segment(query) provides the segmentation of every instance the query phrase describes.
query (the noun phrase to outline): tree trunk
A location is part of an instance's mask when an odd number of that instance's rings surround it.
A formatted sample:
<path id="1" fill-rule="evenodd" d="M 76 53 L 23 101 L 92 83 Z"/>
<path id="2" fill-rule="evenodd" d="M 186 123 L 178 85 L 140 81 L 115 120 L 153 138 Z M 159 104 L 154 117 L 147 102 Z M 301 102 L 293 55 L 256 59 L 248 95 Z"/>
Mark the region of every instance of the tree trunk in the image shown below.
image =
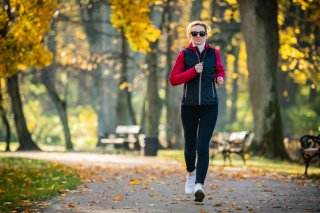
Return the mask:
<path id="1" fill-rule="evenodd" d="M 223 21 L 213 22 L 211 24 L 212 29 L 217 28 L 221 30 L 221 33 L 217 33 L 213 36 L 209 38 L 208 42 L 212 42 L 214 46 L 218 44 L 220 48 L 222 64 L 225 66 L 226 72 L 228 69 L 226 59 L 226 54 L 232 54 L 229 49 L 232 38 L 240 32 L 239 22 L 238 24 L 234 19 L 227 23 L 224 21 L 224 17 L 226 10 L 233 9 L 227 5 L 223 6 L 217 1 L 211 1 L 211 16 Z M 226 131 L 226 128 L 229 121 L 227 110 L 228 109 L 227 104 L 227 100 L 228 94 L 225 85 L 217 89 L 219 99 L 219 103 L 218 110 L 219 108 L 218 118 L 216 126 L 215 131 Z M 226 84 L 228 76 L 230 77 L 227 72 L 225 83 Z"/>
<path id="2" fill-rule="evenodd" d="M 56 62 L 53 62 L 53 64 L 48 67 L 44 68 L 41 72 L 41 75 L 42 81 L 46 88 L 50 97 L 54 104 L 55 108 L 56 108 L 60 119 L 63 126 L 65 138 L 65 142 L 66 150 L 73 150 L 73 146 L 71 138 L 69 126 L 68 124 L 67 111 L 66 101 L 62 100 L 57 93 L 54 87 L 54 83 L 52 81 L 55 68 L 54 64 Z M 53 39 L 55 38 L 50 38 Z"/>
<path id="3" fill-rule="evenodd" d="M 1 90 L 0 93 L 0 111 L 1 117 L 5 127 L 6 131 L 6 135 L 5 139 L 6 143 L 6 147 L 5 151 L 10 151 L 10 143 L 11 131 L 9 123 L 7 118 L 6 115 L 3 105 L 3 98 Z M 1 88 L 1 80 L 0 82 L 0 90 Z"/>
<path id="4" fill-rule="evenodd" d="M 147 53 L 146 58 L 146 63 L 148 64 L 147 75 L 147 90 L 146 113 L 146 128 L 145 126 L 146 133 L 146 137 L 149 137 L 158 138 L 159 131 L 158 129 L 160 117 L 161 108 L 162 104 L 158 93 L 158 87 L 157 64 L 158 40 L 157 41 L 150 44 L 151 51 Z"/>
<path id="5" fill-rule="evenodd" d="M 40 150 L 38 146 L 32 140 L 30 132 L 28 131 L 26 122 L 22 106 L 22 103 L 19 90 L 18 74 L 16 74 L 9 78 L 7 79 L 8 91 L 9 95 L 10 95 L 12 107 L 12 111 L 14 116 L 14 120 L 19 140 L 19 141 L 20 147 L 19 145 L 18 151 L 23 151 Z"/>
<path id="6" fill-rule="evenodd" d="M 108 17 L 110 13 L 110 7 L 106 2 L 90 0 L 89 4 L 82 4 L 82 1 L 78 0 L 77 1 L 80 7 L 80 15 L 87 37 L 90 49 L 89 48 L 91 56 L 97 55 L 100 57 L 104 57 L 116 50 L 117 45 L 113 43 L 114 39 L 111 35 L 115 34 L 113 28 L 108 20 Z M 98 115 L 98 135 L 101 136 L 105 133 L 114 132 L 116 124 L 114 121 L 116 120 L 116 114 L 117 82 L 113 79 L 114 67 L 105 63 L 98 63 L 98 67 L 94 70 L 95 76 L 93 80 L 90 93 L 92 94 L 92 98 L 91 102 Z M 110 74 L 104 74 L 107 69 Z M 97 146 L 101 145 L 99 139 Z"/>
<path id="7" fill-rule="evenodd" d="M 227 91 L 225 85 L 222 86 L 217 88 L 217 94 L 219 99 L 218 112 L 218 117 L 216 125 L 215 132 L 222 131 L 226 131 L 226 129 L 225 127 L 227 123 Z M 223 65 L 227 64 L 226 61 L 226 57 L 222 52 L 221 55 L 221 61 Z M 226 78 L 225 81 L 226 83 Z"/>
<path id="8" fill-rule="evenodd" d="M 242 31 L 246 42 L 247 57 L 249 76 L 250 99 L 252 103 L 254 122 L 255 143 L 260 151 L 268 156 L 273 157 L 287 158 L 287 154 L 284 147 L 283 140 L 282 125 L 278 101 L 277 97 L 276 78 L 279 42 L 277 16 L 277 0 L 260 1 L 256 0 L 238 0 L 240 10 Z"/>
<path id="9" fill-rule="evenodd" d="M 296 103 L 296 95 L 298 87 L 298 85 L 294 83 L 293 79 L 289 76 L 289 72 L 287 72 L 279 71 L 277 82 L 278 94 L 280 106 L 283 108 L 288 108 L 295 105 Z"/>
<path id="10" fill-rule="evenodd" d="M 190 21 L 201 20 L 201 15 L 203 0 L 194 0 L 192 3 L 191 14 Z"/>
<path id="11" fill-rule="evenodd" d="M 61 99 L 58 94 L 56 90 L 54 85 L 55 77 L 56 64 L 55 60 L 56 56 L 56 42 L 55 37 L 56 33 L 52 34 L 53 33 L 48 33 L 47 41 L 47 45 L 49 49 L 53 54 L 54 55 L 52 64 L 49 66 L 44 68 L 41 72 L 41 78 L 43 83 L 46 88 L 49 95 L 49 96 L 54 104 L 55 108 L 56 108 L 61 122 L 63 126 L 65 138 L 65 144 L 66 150 L 73 150 L 73 146 L 68 122 L 67 110 L 67 106 L 66 101 Z M 55 31 L 56 31 L 56 24 L 55 20 L 54 20 L 51 25 L 51 29 Z"/>
<path id="12" fill-rule="evenodd" d="M 235 57 L 233 74 L 237 75 L 236 76 L 236 78 L 232 79 L 232 86 L 231 101 L 230 118 L 230 122 L 232 123 L 236 121 L 237 121 L 237 109 L 238 91 L 238 79 L 239 75 L 238 68 L 239 50 L 239 46 L 234 46 L 233 49 L 233 54 Z"/>
<path id="13" fill-rule="evenodd" d="M 117 123 L 118 125 L 122 125 L 137 124 L 135 114 L 132 106 L 131 95 L 131 91 L 129 91 L 128 66 L 128 45 L 123 30 L 121 30 L 121 64 L 120 77 L 118 85 L 117 104 Z"/>
<path id="14" fill-rule="evenodd" d="M 180 99 L 178 93 L 177 95 L 178 89 L 177 87 L 172 87 L 167 83 L 165 89 L 166 121 L 166 132 L 167 148 L 171 149 L 173 148 L 177 148 L 181 147 L 183 141 L 177 137 L 177 130 L 181 130 L 181 124 L 179 128 L 176 124 L 177 119 L 180 122 L 179 112 L 180 103 L 179 105 Z M 173 59 L 172 55 L 173 53 L 172 47 L 177 34 L 176 29 L 172 29 L 170 26 L 171 23 L 176 21 L 180 17 L 175 17 L 173 13 L 175 11 L 176 0 L 169 0 L 166 4 L 166 18 L 167 16 L 166 27 L 167 34 L 166 41 L 166 65 L 167 71 L 165 77 L 165 81 L 168 82 L 169 77 L 172 69 Z"/>

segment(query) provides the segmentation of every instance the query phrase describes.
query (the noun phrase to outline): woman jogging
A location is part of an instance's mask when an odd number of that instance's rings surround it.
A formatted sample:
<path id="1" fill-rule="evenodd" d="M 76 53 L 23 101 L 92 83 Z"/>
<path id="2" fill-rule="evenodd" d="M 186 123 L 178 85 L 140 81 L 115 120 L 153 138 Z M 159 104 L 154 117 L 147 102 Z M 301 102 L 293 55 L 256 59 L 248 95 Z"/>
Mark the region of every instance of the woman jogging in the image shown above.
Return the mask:
<path id="1" fill-rule="evenodd" d="M 194 21 L 188 25 L 186 30 L 187 35 L 190 40 L 188 47 L 180 52 L 176 60 L 170 75 L 170 82 L 172 86 L 184 84 L 183 90 L 183 94 L 181 102 L 181 116 L 184 133 L 185 146 L 184 151 L 187 174 L 185 186 L 185 193 L 189 195 L 193 193 L 197 202 L 202 202 L 205 196 L 205 193 L 203 188 L 209 164 L 209 145 L 216 123 L 218 112 L 218 99 L 215 84 L 219 86 L 224 84 L 225 71 L 221 61 L 219 51 L 206 43 L 210 29 L 208 25 L 200 21 Z"/>

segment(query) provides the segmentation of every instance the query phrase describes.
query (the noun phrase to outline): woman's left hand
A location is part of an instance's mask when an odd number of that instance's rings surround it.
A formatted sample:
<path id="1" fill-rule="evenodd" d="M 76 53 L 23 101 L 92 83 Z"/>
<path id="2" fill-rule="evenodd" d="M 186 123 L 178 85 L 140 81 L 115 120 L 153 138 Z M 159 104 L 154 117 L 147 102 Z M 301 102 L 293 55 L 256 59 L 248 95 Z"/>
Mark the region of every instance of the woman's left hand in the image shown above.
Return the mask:
<path id="1" fill-rule="evenodd" d="M 217 86 L 222 86 L 224 82 L 224 79 L 222 77 L 219 77 L 216 79 L 216 83 L 219 85 Z"/>

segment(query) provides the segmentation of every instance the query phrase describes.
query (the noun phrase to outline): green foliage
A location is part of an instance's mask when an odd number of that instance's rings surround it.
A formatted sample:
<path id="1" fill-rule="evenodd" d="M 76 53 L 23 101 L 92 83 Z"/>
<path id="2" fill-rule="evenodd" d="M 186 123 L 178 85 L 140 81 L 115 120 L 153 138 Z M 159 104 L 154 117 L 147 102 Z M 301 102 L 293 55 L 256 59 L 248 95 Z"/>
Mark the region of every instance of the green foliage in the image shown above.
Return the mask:
<path id="1" fill-rule="evenodd" d="M 29 130 L 32 134 L 32 138 L 37 144 L 56 145 L 60 145 L 64 144 L 64 138 L 63 129 L 62 125 L 55 108 L 54 108 L 52 103 L 48 96 L 45 88 L 43 84 L 36 83 L 38 84 L 31 83 L 32 79 L 29 76 L 24 79 L 25 84 L 21 84 L 21 91 L 23 91 L 24 112 L 27 119 L 27 125 Z"/>
<path id="2" fill-rule="evenodd" d="M 320 96 L 316 95 L 313 100 L 310 100 L 310 94 L 312 90 L 308 85 L 304 85 L 299 87 L 295 94 L 296 104 L 282 109 L 282 121 L 284 128 L 284 134 L 288 136 L 299 137 L 305 134 L 313 134 L 317 135 L 320 133 L 319 112 L 319 108 Z M 315 92 L 319 95 L 319 90 Z"/>
<path id="3" fill-rule="evenodd" d="M 48 199 L 48 198 L 80 184 L 80 179 L 75 173 L 73 169 L 62 165 L 62 164 L 48 162 L 39 160 L 35 160 L 23 158 L 0 157 L 0 212 L 18 211 L 23 209 L 17 209 L 18 205 L 21 208 L 29 208 L 36 203 L 33 202 Z"/>
<path id="4" fill-rule="evenodd" d="M 90 106 L 78 106 L 69 111 L 69 118 L 70 129 L 73 139 L 75 147 L 90 147 L 94 146 L 97 142 L 97 131 L 98 119 L 96 113 L 92 107 Z"/>
<path id="5" fill-rule="evenodd" d="M 318 132 L 320 127 L 318 121 L 319 117 L 318 117 L 316 112 L 309 107 L 311 106 L 305 105 L 307 106 L 291 107 L 284 112 L 286 117 L 291 121 L 291 123 L 287 123 L 287 125 L 285 125 L 285 130 L 291 134 L 289 135 L 299 135 L 301 136 L 305 134 L 312 133 L 316 133 Z M 291 132 L 292 129 L 296 130 L 294 131 L 296 132 Z"/>

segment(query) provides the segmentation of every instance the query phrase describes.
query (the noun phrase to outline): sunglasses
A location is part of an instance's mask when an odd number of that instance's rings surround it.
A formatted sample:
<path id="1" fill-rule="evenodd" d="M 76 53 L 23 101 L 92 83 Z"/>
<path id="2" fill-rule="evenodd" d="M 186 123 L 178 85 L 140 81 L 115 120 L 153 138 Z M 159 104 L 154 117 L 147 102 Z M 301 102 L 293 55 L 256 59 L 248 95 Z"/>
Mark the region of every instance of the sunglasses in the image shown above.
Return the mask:
<path id="1" fill-rule="evenodd" d="M 191 31 L 190 34 L 195 37 L 199 34 L 201 38 L 202 37 L 206 36 L 206 32 L 204 31 L 198 31 L 200 32 L 195 31 Z"/>

